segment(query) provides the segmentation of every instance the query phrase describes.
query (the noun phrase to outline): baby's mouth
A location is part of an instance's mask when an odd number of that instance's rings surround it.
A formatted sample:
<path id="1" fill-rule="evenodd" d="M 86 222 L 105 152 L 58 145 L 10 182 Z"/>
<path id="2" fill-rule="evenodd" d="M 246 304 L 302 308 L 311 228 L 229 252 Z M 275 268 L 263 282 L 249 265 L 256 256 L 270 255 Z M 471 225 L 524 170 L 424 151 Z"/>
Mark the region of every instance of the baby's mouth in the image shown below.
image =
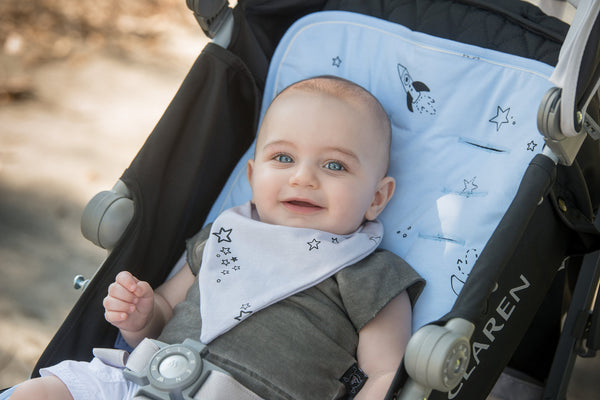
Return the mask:
<path id="1" fill-rule="evenodd" d="M 282 203 L 290 210 L 295 212 L 304 213 L 308 213 L 318 211 L 324 208 L 308 201 L 300 200 L 289 200 Z"/>

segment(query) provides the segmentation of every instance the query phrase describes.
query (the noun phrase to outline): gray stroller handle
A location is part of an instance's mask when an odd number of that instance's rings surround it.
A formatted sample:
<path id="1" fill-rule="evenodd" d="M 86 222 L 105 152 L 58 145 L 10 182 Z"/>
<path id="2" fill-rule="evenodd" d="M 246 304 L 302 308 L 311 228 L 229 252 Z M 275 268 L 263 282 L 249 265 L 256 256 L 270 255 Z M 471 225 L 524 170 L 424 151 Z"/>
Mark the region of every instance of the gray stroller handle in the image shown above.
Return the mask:
<path id="1" fill-rule="evenodd" d="M 600 69 L 596 55 L 599 46 L 598 35 L 600 28 L 600 2 L 593 0 L 582 0 L 576 2 L 577 10 L 561 50 L 558 63 L 550 79 L 556 86 L 548 91 L 542 100 L 538 113 L 538 128 L 545 137 L 545 142 L 557 156 L 561 164 L 568 166 L 572 164 L 587 134 L 597 140 L 600 136 L 600 126 L 587 112 L 588 106 L 597 93 L 600 86 Z"/>

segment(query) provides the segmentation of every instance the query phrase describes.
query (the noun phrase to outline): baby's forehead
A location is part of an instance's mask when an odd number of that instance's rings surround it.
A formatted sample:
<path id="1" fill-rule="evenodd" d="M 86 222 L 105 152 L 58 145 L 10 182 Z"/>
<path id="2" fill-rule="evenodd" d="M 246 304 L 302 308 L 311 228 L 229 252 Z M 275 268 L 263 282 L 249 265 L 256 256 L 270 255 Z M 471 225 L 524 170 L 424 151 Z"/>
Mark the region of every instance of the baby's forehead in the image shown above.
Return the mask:
<path id="1" fill-rule="evenodd" d="M 380 133 L 384 140 L 387 133 L 386 121 L 390 122 L 386 113 L 378 113 L 372 101 L 366 96 L 341 92 L 335 92 L 316 90 L 312 88 L 292 87 L 283 91 L 272 101 L 263 118 L 259 132 L 259 136 L 264 126 L 286 124 L 298 117 L 308 119 L 317 115 L 321 118 L 325 117 L 326 121 L 342 120 L 347 121 L 353 119 L 368 127 L 365 134 L 371 138 Z"/>
<path id="2" fill-rule="evenodd" d="M 370 128 L 365 134 L 372 138 L 375 143 L 382 146 L 385 153 L 383 159 L 389 159 L 389 151 L 391 143 L 391 125 L 389 117 L 380 102 L 368 91 L 362 87 L 352 82 L 340 78 L 330 77 L 317 77 L 298 82 L 289 86 L 281 91 L 274 99 L 268 109 L 264 117 L 266 119 L 272 110 L 279 108 L 275 105 L 280 102 L 285 102 L 285 99 L 293 99 L 297 96 L 312 96 L 333 99 L 337 100 L 350 106 L 350 109 L 362 118 Z"/>
<path id="3" fill-rule="evenodd" d="M 368 163 L 374 165 L 381 163 L 386 169 L 389 156 L 389 142 L 385 120 L 380 120 L 370 111 L 365 109 L 367 103 L 363 102 L 358 103 L 354 102 L 348 103 L 345 99 L 325 93 L 299 90 L 294 90 L 286 93 L 275 101 L 266 114 L 257 139 L 257 150 L 275 142 L 279 144 L 285 142 L 294 146 L 299 139 L 297 129 L 280 129 L 285 125 L 297 120 L 298 115 L 304 121 L 308 120 L 313 116 L 322 122 L 325 117 L 322 128 L 330 127 L 329 122 L 336 124 L 335 120 L 341 120 L 342 124 L 335 127 L 347 127 L 343 129 L 335 128 L 336 135 L 327 135 L 328 130 L 324 129 L 319 141 L 319 148 L 333 150 L 337 148 L 346 149 L 360 155 L 362 160 L 367 161 L 368 155 Z M 315 102 L 313 96 L 322 96 L 340 103 L 343 107 L 337 107 L 332 104 Z M 294 101 L 302 96 L 309 96 L 299 102 Z M 349 103 L 350 107 L 346 107 Z"/>
<path id="4" fill-rule="evenodd" d="M 271 104 L 272 105 L 282 99 L 292 98 L 295 96 L 311 96 L 317 98 L 321 98 L 335 100 L 349 105 L 353 107 L 371 111 L 373 111 L 376 104 L 370 93 L 361 88 L 358 88 L 350 90 L 346 89 L 344 90 L 332 88 L 325 86 L 314 87 L 312 86 L 296 86 L 294 85 L 285 89 L 275 97 Z"/>
<path id="5" fill-rule="evenodd" d="M 265 115 L 266 117 L 272 109 L 278 109 L 278 104 L 293 101 L 298 98 L 305 97 L 328 100 L 341 103 L 348 106 L 348 112 L 356 113 L 365 119 L 377 123 L 384 123 L 389 122 L 389 118 L 376 99 L 368 92 L 363 89 L 357 90 L 338 90 L 336 91 L 316 89 L 311 87 L 291 87 L 286 89 L 274 98 Z"/>

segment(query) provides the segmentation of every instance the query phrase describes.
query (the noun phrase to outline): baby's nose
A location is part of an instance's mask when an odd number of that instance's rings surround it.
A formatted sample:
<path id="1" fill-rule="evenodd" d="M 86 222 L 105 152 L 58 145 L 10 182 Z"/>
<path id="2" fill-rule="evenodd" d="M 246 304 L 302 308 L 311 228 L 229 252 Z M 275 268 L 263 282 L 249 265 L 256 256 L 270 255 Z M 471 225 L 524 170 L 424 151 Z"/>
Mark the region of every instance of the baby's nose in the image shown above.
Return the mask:
<path id="1" fill-rule="evenodd" d="M 290 181 L 289 182 L 291 186 L 298 186 L 315 188 L 318 187 L 318 181 L 316 172 L 313 167 L 305 165 L 298 165 L 294 172 L 290 177 Z"/>

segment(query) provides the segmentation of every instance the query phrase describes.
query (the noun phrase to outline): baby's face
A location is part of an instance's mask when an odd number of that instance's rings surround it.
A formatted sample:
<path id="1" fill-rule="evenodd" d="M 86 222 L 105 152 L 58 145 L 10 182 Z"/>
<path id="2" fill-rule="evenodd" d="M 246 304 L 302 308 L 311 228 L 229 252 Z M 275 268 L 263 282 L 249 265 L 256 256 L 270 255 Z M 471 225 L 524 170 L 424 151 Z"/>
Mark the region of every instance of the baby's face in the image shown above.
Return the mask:
<path id="1" fill-rule="evenodd" d="M 256 146 L 255 159 L 248 162 L 248 176 L 253 194 L 253 200 L 261 220 L 266 223 L 321 230 L 337 234 L 348 234 L 353 232 L 367 219 L 375 219 L 380 210 L 372 205 L 378 201 L 378 189 L 385 174 L 386 147 L 382 145 L 381 133 L 373 131 L 381 126 L 365 108 L 348 103 L 332 96 L 298 90 L 294 90 L 277 98 L 264 119 Z"/>

